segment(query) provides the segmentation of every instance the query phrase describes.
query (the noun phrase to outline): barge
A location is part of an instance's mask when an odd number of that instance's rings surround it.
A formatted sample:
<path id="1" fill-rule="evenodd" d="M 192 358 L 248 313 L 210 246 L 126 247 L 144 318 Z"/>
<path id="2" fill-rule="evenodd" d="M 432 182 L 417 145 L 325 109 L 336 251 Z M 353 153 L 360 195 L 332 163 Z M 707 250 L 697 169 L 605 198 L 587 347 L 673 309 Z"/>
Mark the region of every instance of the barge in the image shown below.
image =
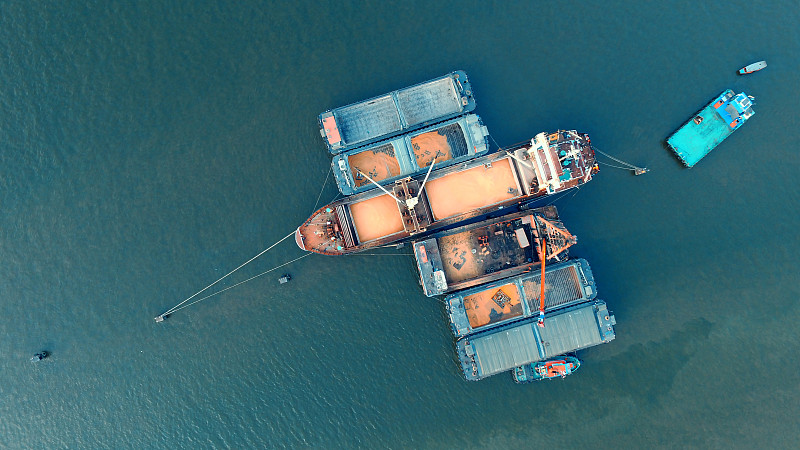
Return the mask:
<path id="1" fill-rule="evenodd" d="M 334 155 L 349 150 L 366 145 L 470 112 L 475 109 L 476 104 L 472 92 L 472 88 L 465 72 L 459 70 L 437 78 L 366 100 L 324 112 L 319 117 L 320 133 L 330 152 Z"/>
<path id="2" fill-rule="evenodd" d="M 564 261 L 567 257 L 567 248 L 576 242 L 576 238 L 569 233 L 559 219 L 556 206 L 547 206 L 537 209 L 515 213 L 499 219 L 488 220 L 437 233 L 421 241 L 414 241 L 412 245 L 424 293 L 430 297 L 469 288 L 476 285 L 527 272 L 540 264 L 542 238 L 546 237 L 545 241 L 547 260 Z"/>
<path id="3" fill-rule="evenodd" d="M 552 312 L 546 315 L 547 326 L 539 328 L 535 317 L 513 322 L 459 339 L 456 343 L 456 351 L 461 368 L 466 380 L 475 381 L 522 366 L 612 341 L 616 337 L 613 327 L 616 323 L 614 316 L 608 311 L 605 301 L 595 300 Z"/>
<path id="4" fill-rule="evenodd" d="M 446 297 L 445 303 L 452 331 L 457 339 L 514 321 L 537 316 L 540 308 L 541 274 L 535 271 L 457 292 Z M 553 311 L 596 299 L 597 291 L 592 272 L 587 261 L 582 258 L 548 266 L 545 273 L 545 317 Z"/>
<path id="5" fill-rule="evenodd" d="M 691 168 L 725 139 L 742 126 L 754 113 L 751 102 L 753 98 L 743 93 L 735 94 L 729 88 L 713 100 L 667 139 L 667 144 L 684 164 Z"/>
<path id="6" fill-rule="evenodd" d="M 591 180 L 598 169 L 589 137 L 573 130 L 539 134 L 530 141 L 455 165 L 395 181 L 392 185 L 367 191 L 338 200 L 320 208 L 296 230 L 295 241 L 301 249 L 327 255 L 342 255 L 406 241 L 413 236 L 422 237 L 428 233 L 456 226 L 462 222 L 526 203 L 582 185 Z"/>
<path id="7" fill-rule="evenodd" d="M 489 149 L 488 130 L 477 115 L 469 114 L 384 141 L 333 156 L 332 169 L 339 190 L 344 196 L 376 188 L 376 184 L 386 185 L 402 177 L 424 173 L 432 163 L 441 168 L 486 154 Z"/>

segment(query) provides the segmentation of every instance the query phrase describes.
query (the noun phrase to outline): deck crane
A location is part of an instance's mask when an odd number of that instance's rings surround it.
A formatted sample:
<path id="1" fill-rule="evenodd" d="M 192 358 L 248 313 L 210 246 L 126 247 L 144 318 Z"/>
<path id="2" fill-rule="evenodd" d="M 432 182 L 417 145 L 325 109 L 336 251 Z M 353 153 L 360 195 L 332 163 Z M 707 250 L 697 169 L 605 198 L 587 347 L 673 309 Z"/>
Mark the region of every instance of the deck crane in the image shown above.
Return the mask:
<path id="1" fill-rule="evenodd" d="M 541 262 L 540 289 L 540 305 L 537 325 L 544 328 L 545 294 L 545 272 L 546 260 L 549 258 L 558 258 L 558 255 L 577 242 L 577 238 L 565 230 L 558 227 L 549 221 L 539 216 L 535 216 L 539 241 L 538 249 L 538 255 Z M 551 247 L 548 252 L 548 245 Z"/>

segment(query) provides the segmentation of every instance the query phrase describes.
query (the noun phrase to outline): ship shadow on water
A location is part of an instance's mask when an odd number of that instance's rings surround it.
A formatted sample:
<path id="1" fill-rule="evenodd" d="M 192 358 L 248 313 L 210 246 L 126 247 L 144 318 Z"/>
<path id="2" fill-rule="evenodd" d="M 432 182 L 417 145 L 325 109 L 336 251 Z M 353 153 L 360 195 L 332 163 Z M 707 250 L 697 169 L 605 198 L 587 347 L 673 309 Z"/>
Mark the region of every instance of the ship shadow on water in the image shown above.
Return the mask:
<path id="1" fill-rule="evenodd" d="M 610 392 L 625 392 L 633 402 L 643 406 L 653 406 L 670 393 L 678 375 L 687 365 L 698 350 L 707 345 L 714 324 L 703 318 L 699 318 L 686 323 L 681 329 L 673 331 L 668 338 L 656 342 L 640 343 L 634 345 L 624 352 L 605 362 L 597 364 L 595 377 L 604 381 L 603 385 Z"/>

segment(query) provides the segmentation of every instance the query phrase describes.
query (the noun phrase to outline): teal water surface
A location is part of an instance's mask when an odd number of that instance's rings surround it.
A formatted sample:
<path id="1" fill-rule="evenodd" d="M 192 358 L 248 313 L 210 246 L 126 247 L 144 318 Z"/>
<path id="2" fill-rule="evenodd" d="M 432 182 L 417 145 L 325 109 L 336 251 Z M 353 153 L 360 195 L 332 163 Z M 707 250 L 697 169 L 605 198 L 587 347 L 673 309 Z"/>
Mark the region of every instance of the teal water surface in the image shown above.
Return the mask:
<path id="1" fill-rule="evenodd" d="M 796 1 L 662 2 L 230 2 L 208 0 L 188 2 L 3 2 L 0 6 L 0 290 L 0 448 L 418 448 L 597 447 L 792 448 L 800 438 L 800 375 L 795 369 L 798 351 L 798 229 L 797 88 L 800 84 L 800 6 Z M 501 146 L 523 141 L 540 132 L 564 128 L 588 132 L 598 149 L 652 170 L 642 177 L 604 165 L 594 181 L 556 202 L 565 225 L 580 239 L 570 254 L 590 261 L 601 297 L 617 315 L 617 340 L 581 353 L 583 369 L 564 380 L 518 387 L 507 373 L 472 384 L 462 379 L 442 304 L 422 294 L 408 249 L 345 257 L 310 256 L 287 267 L 293 282 L 279 286 L 274 272 L 181 311 L 159 325 L 153 318 L 293 231 L 313 210 L 331 162 L 315 124 L 318 113 L 456 70 L 465 69 L 473 82 L 478 113 Z M 663 140 L 725 87 L 756 96 L 756 115 L 693 169 L 682 168 Z M 223 288 L 304 254 L 289 240 L 218 285 Z M 769 68 L 744 78 L 735 74 L 740 67 L 764 58 Z M 29 356 L 44 348 L 53 356 L 34 365 Z M 319 202 L 337 196 L 329 179 Z"/>

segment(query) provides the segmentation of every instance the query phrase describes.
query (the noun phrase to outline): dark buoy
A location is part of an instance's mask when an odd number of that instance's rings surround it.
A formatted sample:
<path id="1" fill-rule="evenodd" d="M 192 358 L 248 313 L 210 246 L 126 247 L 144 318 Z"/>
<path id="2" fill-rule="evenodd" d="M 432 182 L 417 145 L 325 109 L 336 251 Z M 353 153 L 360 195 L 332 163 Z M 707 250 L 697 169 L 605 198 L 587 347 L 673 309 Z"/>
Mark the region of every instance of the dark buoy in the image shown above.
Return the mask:
<path id="1" fill-rule="evenodd" d="M 41 352 L 34 354 L 34 355 L 31 359 L 31 361 L 37 362 L 42 360 L 48 357 L 49 355 L 50 354 L 46 351 L 41 351 Z"/>
<path id="2" fill-rule="evenodd" d="M 278 279 L 279 283 L 282 284 L 288 283 L 291 279 L 291 277 L 289 274 L 285 274 Z"/>

